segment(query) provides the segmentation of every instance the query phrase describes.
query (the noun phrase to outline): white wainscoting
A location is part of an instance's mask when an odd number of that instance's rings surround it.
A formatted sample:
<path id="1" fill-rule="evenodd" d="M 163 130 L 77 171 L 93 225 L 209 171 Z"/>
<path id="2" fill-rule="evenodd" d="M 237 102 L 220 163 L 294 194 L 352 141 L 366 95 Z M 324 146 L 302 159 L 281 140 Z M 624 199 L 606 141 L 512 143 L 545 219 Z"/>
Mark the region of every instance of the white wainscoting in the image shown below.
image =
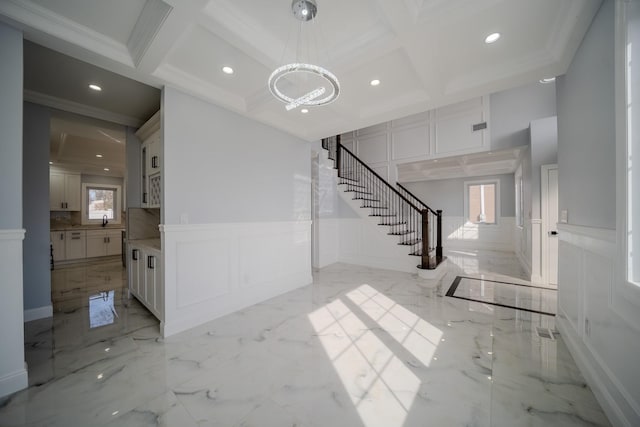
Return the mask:
<path id="1" fill-rule="evenodd" d="M 293 221 L 289 222 L 223 223 L 196 225 L 167 225 L 161 226 L 165 271 L 165 317 L 162 326 L 164 336 L 169 336 L 249 306 L 311 283 L 311 221 Z"/>
<path id="2" fill-rule="evenodd" d="M 515 217 L 500 217 L 498 225 L 478 225 L 465 222 L 464 217 L 454 216 L 443 216 L 443 245 L 445 249 L 492 250 L 514 252 Z"/>
<path id="3" fill-rule="evenodd" d="M 23 241 L 26 230 L 0 230 L 0 275 L 3 284 L 2 289 L 2 298 L 0 298 L 0 349 L 0 397 L 7 395 L 27 387 L 28 383 L 27 371 L 25 367 L 24 352 L 23 299 Z"/>
<path id="4" fill-rule="evenodd" d="M 321 218 L 317 220 L 318 224 L 318 265 L 314 266 L 319 269 L 339 261 L 339 237 L 340 219 L 336 218 Z"/>
<path id="5" fill-rule="evenodd" d="M 621 316 L 614 303 L 620 282 L 625 279 L 624 272 L 616 271 L 616 231 L 563 224 L 558 224 L 559 237 L 558 308 L 557 325 L 574 358 L 606 413 L 615 426 L 640 426 L 640 378 L 638 367 L 638 357 L 640 350 L 639 330 L 637 323 L 640 318 L 640 307 L 636 307 L 634 322 Z"/>
<path id="6" fill-rule="evenodd" d="M 544 283 L 542 272 L 542 219 L 531 219 L 530 223 L 531 225 L 530 231 L 531 251 L 531 267 L 530 271 L 531 275 L 531 282 L 539 284 Z"/>

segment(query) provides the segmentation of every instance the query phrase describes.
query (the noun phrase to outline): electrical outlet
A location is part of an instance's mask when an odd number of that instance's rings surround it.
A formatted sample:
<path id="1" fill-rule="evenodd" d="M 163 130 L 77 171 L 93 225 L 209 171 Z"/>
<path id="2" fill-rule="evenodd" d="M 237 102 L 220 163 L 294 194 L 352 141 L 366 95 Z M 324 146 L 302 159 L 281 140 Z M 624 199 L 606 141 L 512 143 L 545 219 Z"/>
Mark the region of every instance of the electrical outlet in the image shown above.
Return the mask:
<path id="1" fill-rule="evenodd" d="M 559 222 L 562 223 L 567 223 L 568 221 L 568 210 L 561 210 L 560 213 L 560 217 Z"/>

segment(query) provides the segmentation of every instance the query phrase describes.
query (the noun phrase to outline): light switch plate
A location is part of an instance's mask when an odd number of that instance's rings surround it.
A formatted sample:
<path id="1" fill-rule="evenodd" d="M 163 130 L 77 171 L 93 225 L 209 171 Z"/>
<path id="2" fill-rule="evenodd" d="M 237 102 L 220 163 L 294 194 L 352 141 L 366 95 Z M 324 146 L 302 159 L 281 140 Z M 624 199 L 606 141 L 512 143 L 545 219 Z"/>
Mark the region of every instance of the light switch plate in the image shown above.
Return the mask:
<path id="1" fill-rule="evenodd" d="M 568 221 L 568 210 L 561 210 L 560 213 L 560 217 L 559 221 L 562 223 L 567 223 Z"/>

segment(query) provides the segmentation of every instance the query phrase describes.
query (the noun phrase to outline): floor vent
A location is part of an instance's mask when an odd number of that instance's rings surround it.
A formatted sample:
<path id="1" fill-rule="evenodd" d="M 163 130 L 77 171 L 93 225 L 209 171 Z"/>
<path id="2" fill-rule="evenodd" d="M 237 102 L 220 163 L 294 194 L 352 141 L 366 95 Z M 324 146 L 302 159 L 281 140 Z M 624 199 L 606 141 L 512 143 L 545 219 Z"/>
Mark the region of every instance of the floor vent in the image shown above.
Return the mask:
<path id="1" fill-rule="evenodd" d="M 538 337 L 546 339 L 555 340 L 557 332 L 555 332 L 548 328 L 538 327 L 536 327 L 536 333 Z"/>

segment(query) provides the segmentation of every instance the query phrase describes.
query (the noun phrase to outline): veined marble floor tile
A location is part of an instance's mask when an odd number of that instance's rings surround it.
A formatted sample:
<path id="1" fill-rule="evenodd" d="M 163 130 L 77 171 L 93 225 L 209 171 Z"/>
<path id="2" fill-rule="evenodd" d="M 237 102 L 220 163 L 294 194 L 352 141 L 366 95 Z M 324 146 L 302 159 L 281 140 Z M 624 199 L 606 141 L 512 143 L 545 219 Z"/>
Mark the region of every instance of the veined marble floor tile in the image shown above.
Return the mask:
<path id="1" fill-rule="evenodd" d="M 457 275 L 526 284 L 524 275 L 514 255 L 488 252 L 460 251 L 450 254 L 449 271 L 440 282 L 425 282 L 414 275 L 338 263 L 313 273 L 315 283 L 165 339 L 159 336 L 158 322 L 134 299 L 128 299 L 124 272 L 118 264 L 75 266 L 55 274 L 54 299 L 59 308 L 51 318 L 25 324 L 25 344 L 31 387 L 0 402 L 0 425 L 5 426 L 217 426 L 378 427 L 447 426 L 549 426 L 610 425 L 559 336 L 541 337 L 536 328 L 555 331 L 555 317 L 444 296 Z M 508 299 L 508 293 L 493 290 Z"/>

